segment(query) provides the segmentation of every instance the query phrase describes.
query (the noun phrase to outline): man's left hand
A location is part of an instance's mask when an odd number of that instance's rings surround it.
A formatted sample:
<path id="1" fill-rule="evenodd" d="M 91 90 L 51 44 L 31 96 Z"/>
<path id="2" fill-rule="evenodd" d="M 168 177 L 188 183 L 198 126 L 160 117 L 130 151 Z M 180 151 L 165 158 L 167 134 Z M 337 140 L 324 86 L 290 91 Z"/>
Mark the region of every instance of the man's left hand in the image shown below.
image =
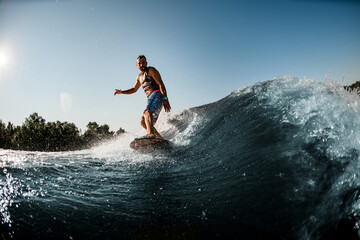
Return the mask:
<path id="1" fill-rule="evenodd" d="M 168 100 L 164 100 L 163 103 L 163 107 L 164 105 L 165 112 L 170 112 L 171 108 L 170 104 Z"/>

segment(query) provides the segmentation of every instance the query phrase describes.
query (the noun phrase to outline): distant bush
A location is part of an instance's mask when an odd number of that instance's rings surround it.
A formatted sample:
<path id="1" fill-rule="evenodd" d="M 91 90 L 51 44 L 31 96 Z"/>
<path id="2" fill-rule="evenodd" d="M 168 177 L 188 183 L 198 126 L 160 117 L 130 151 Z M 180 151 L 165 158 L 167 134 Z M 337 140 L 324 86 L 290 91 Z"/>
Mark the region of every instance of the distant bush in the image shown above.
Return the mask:
<path id="1" fill-rule="evenodd" d="M 359 95 L 360 93 L 360 81 L 358 81 L 353 84 L 349 86 L 344 86 L 345 89 L 349 91 L 356 91 Z"/>
<path id="2" fill-rule="evenodd" d="M 7 125 L 0 120 L 0 148 L 8 149 L 34 151 L 63 151 L 76 150 L 88 148 L 101 141 L 111 139 L 118 135 L 125 133 L 125 130 L 121 128 L 115 133 L 109 129 L 107 124 L 100 126 L 95 122 L 88 122 L 87 129 L 82 135 L 74 123 L 62 122 L 58 121 L 54 122 L 45 122 L 47 121 L 35 112 L 25 119 L 25 121 L 22 126 L 14 126 L 10 121 Z"/>

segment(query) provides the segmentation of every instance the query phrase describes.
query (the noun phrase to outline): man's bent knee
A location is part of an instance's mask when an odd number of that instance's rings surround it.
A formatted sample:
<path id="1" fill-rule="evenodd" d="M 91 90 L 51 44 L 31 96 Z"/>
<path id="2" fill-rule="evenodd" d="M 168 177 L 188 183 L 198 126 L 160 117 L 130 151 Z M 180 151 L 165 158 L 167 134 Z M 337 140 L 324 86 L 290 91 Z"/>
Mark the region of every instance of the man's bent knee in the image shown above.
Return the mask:
<path id="1" fill-rule="evenodd" d="M 151 110 L 145 110 L 143 113 L 143 115 L 146 115 L 151 116 L 152 112 Z"/>

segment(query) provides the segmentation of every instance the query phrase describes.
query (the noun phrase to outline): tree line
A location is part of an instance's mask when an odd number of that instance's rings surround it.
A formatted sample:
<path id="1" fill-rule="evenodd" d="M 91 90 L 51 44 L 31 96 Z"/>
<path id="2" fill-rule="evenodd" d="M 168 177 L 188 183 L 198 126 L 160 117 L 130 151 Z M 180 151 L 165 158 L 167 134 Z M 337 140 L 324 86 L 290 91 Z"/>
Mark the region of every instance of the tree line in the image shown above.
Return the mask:
<path id="1" fill-rule="evenodd" d="M 81 132 L 74 123 L 55 121 L 57 122 L 45 122 L 47 121 L 35 112 L 29 116 L 21 126 L 14 126 L 10 121 L 7 125 L 0 120 L 0 148 L 7 149 L 34 151 L 62 151 L 79 150 L 91 147 L 91 146 L 104 140 L 108 140 L 126 132 L 121 127 L 116 133 L 110 130 L 109 126 L 106 124 L 100 126 L 95 122 L 88 122 L 86 131 L 81 135 Z"/>

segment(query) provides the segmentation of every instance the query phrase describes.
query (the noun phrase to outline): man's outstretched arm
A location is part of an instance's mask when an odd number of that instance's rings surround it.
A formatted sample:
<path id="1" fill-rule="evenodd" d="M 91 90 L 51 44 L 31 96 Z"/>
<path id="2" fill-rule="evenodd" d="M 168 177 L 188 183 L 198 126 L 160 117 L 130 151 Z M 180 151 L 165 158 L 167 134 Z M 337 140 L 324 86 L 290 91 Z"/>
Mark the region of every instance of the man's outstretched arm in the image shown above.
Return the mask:
<path id="1" fill-rule="evenodd" d="M 138 78 L 135 85 L 133 88 L 127 90 L 115 89 L 115 91 L 114 95 L 119 94 L 132 94 L 136 92 L 137 92 L 137 91 L 140 87 L 141 85 L 139 81 L 138 82 Z"/>

